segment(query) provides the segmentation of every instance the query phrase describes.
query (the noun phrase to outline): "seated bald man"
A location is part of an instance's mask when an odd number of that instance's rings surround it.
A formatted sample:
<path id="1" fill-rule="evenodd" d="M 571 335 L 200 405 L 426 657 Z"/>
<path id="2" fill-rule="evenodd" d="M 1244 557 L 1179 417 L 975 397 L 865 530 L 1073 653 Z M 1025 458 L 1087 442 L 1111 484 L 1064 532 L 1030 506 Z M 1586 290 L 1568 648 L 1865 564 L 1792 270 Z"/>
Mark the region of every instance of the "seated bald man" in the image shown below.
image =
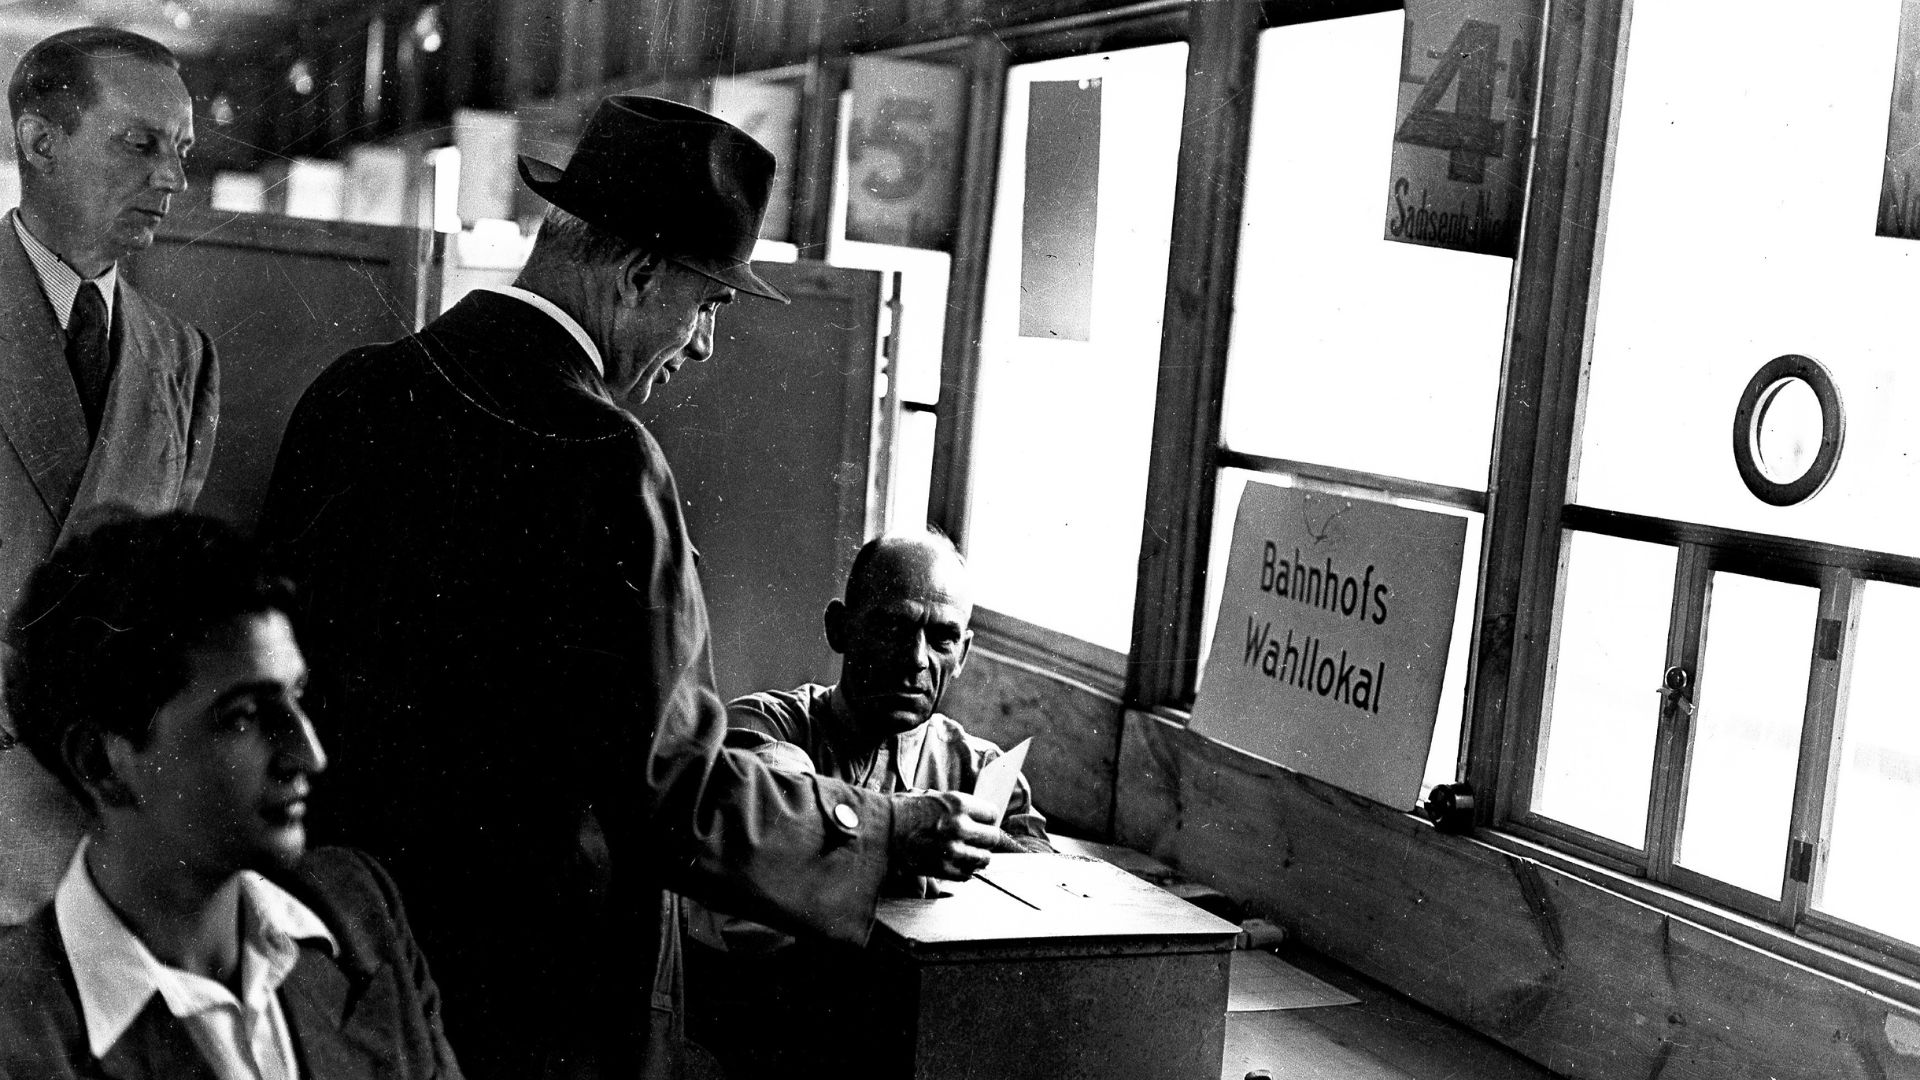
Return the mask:
<path id="1" fill-rule="evenodd" d="M 998 745 L 968 734 L 958 722 L 936 711 L 950 682 L 961 673 L 971 648 L 971 589 L 965 562 L 946 536 L 930 530 L 919 536 L 882 536 L 867 543 L 853 560 L 843 598 L 829 602 L 824 617 L 828 645 L 842 657 L 840 682 L 830 687 L 811 683 L 792 690 L 750 694 L 728 703 L 728 744 L 755 752 L 771 763 L 816 771 L 880 793 L 916 790 L 973 791 L 982 767 L 1002 754 Z M 1030 786 L 1020 777 L 1001 825 L 1018 850 L 1049 852 L 1044 817 L 1033 807 Z"/>
<path id="2" fill-rule="evenodd" d="M 830 601 L 824 615 L 827 642 L 842 658 L 839 683 L 746 695 L 729 703 L 727 746 L 748 750 L 774 767 L 821 773 L 882 794 L 923 790 L 973 792 L 982 769 L 1003 752 L 937 710 L 947 688 L 963 668 L 971 647 L 971 590 L 966 563 L 945 535 L 929 530 L 919 535 L 888 535 L 870 541 L 855 555 L 842 598 Z M 689 1033 L 720 1057 L 731 1075 L 862 1073 L 867 1022 L 874 1012 L 844 951 L 816 942 L 799 942 L 755 923 L 688 905 Z M 1020 775 L 1000 825 L 1008 839 L 1005 851 L 1050 852 L 1044 816 L 1034 807 L 1029 783 Z M 922 879 L 895 877 L 888 891 L 919 896 L 924 888 Z"/>

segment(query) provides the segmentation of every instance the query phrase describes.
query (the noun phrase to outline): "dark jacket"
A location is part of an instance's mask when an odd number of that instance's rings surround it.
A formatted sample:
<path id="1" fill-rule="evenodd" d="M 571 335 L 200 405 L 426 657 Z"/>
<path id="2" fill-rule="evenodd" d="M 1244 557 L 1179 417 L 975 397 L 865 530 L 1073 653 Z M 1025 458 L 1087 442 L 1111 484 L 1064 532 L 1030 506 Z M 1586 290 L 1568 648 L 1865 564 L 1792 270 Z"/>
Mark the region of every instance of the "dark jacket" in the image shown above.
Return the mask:
<path id="1" fill-rule="evenodd" d="M 381 856 L 413 900 L 448 999 L 453 1038 L 474 1077 L 673 1074 L 680 1034 L 678 949 L 668 888 L 787 929 L 862 942 L 885 866 L 891 803 L 827 779 L 774 773 L 745 753 L 722 749 L 726 711 L 713 689 L 705 607 L 672 476 L 655 440 L 610 398 L 582 350 L 554 320 L 513 297 L 473 293 L 415 337 L 345 355 L 306 392 L 292 419 L 269 492 L 262 528 L 305 593 L 311 616 L 300 631 L 319 679 L 320 717 L 333 762 L 315 801 L 315 820 Z"/>
<path id="2" fill-rule="evenodd" d="M 342 849 L 313 851 L 298 870 L 275 879 L 322 918 L 339 943 L 337 958 L 321 941 L 302 942 L 301 955 L 279 991 L 303 1079 L 310 1080 L 459 1080 L 461 1073 L 441 1031 L 438 992 L 410 932 L 391 880 L 365 855 Z M 215 1074 L 200 1055 L 186 1029 L 156 995 L 103 1060 L 91 1057 L 77 990 L 50 903 L 29 922 L 0 932 L 0 1080 L 61 1080 L 84 1077 L 129 1080 L 214 1080 Z"/>

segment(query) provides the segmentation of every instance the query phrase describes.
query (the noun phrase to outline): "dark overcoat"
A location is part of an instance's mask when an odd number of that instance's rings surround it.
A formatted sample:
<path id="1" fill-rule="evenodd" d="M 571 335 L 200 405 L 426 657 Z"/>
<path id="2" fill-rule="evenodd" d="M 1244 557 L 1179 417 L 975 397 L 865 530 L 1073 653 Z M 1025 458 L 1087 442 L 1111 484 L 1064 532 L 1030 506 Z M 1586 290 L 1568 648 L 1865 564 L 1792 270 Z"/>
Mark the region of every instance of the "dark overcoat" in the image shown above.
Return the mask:
<path id="1" fill-rule="evenodd" d="M 419 932 L 439 970 L 453 1043 L 472 1077 L 672 1075 L 678 1066 L 680 966 L 669 888 L 794 931 L 863 942 L 884 871 L 892 808 L 886 798 L 823 778 L 777 773 L 744 753 L 721 748 L 727 715 L 713 688 L 705 607 L 674 482 L 656 441 L 610 398 L 587 355 L 556 321 L 517 298 L 479 291 L 411 338 L 348 353 L 323 373 L 297 406 L 270 487 L 262 529 L 306 596 L 303 640 L 318 678 L 319 719 L 334 762 L 314 801 L 316 825 L 383 857 L 415 907 Z"/>

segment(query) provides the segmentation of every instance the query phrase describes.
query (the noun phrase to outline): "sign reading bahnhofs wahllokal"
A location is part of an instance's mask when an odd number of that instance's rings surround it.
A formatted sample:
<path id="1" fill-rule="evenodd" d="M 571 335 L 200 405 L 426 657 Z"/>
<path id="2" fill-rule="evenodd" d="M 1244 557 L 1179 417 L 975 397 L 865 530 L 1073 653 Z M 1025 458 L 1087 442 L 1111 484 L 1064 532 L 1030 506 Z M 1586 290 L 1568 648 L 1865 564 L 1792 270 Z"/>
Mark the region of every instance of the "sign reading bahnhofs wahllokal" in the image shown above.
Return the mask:
<path id="1" fill-rule="evenodd" d="M 1462 569 L 1466 524 L 1463 517 L 1249 482 L 1239 505 L 1212 649 L 1193 713 L 1193 730 L 1395 808 L 1415 805 L 1436 720 Z"/>
<path id="2" fill-rule="evenodd" d="M 1542 0 L 1407 0 L 1385 231 L 1387 240 L 1511 257 L 1517 249 Z"/>

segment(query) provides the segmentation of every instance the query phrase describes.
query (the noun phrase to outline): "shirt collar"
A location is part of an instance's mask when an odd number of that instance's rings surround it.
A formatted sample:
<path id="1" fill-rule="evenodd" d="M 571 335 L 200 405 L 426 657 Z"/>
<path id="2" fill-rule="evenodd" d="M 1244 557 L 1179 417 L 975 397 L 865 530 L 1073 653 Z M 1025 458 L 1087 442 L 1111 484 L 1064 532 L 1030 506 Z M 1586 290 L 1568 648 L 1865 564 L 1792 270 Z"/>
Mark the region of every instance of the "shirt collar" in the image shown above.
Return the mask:
<path id="1" fill-rule="evenodd" d="M 60 257 L 33 235 L 16 209 L 10 215 L 15 230 L 36 272 L 48 301 L 63 332 L 67 329 L 74 301 L 82 284 L 89 280 L 99 288 L 104 299 L 110 326 L 114 307 L 117 281 L 117 263 L 110 265 L 107 271 L 95 279 L 84 279 Z"/>
<path id="2" fill-rule="evenodd" d="M 81 842 L 54 896 L 56 922 L 74 978 L 87 1031 L 90 1053 L 103 1058 L 133 1023 L 152 996 L 160 994 L 171 1014 L 182 1018 L 232 998 L 219 983 L 162 964 L 120 918 L 99 891 L 85 865 L 86 841 Z M 238 889 L 243 929 L 243 992 L 250 1000 L 277 988 L 298 960 L 298 941 L 320 939 L 337 956 L 337 940 L 311 909 L 257 873 L 242 870 L 229 885 Z"/>
<path id="3" fill-rule="evenodd" d="M 476 291 L 487 291 L 519 299 L 547 314 L 572 336 L 586 354 L 597 372 L 605 379 L 605 369 L 601 352 L 586 332 L 575 319 L 547 298 L 531 291 L 513 285 L 501 286 L 484 285 L 476 287 Z"/>
<path id="4" fill-rule="evenodd" d="M 896 733 L 883 741 L 891 751 L 892 764 L 901 788 L 911 788 L 917 772 L 921 747 L 931 726 L 931 716 L 928 721 L 904 732 Z M 862 744 L 852 709 L 838 683 L 826 690 L 826 711 L 831 727 L 831 737 L 841 749 L 836 752 L 843 753 Z"/>
<path id="5" fill-rule="evenodd" d="M 835 738 L 845 744 L 851 744 L 855 737 L 856 731 L 851 709 L 839 685 L 835 684 L 828 689 L 826 696 L 826 711 L 832 725 Z"/>

